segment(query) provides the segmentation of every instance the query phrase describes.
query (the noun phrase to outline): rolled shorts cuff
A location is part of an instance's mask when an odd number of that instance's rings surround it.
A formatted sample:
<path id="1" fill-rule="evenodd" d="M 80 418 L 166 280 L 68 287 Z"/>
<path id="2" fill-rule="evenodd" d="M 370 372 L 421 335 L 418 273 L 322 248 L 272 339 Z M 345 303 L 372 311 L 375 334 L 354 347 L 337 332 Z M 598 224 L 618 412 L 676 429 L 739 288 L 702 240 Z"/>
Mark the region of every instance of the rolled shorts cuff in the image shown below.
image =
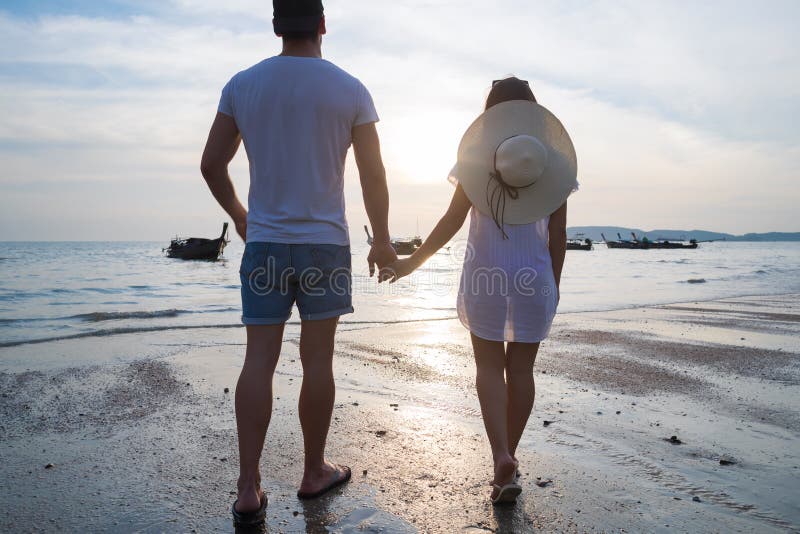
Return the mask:
<path id="1" fill-rule="evenodd" d="M 276 325 L 285 323 L 291 316 L 291 312 L 290 314 L 283 317 L 266 318 L 254 317 L 247 317 L 243 315 L 241 318 L 242 323 L 245 325 L 255 326 L 268 325 Z"/>
<path id="2" fill-rule="evenodd" d="M 307 321 L 322 320 L 328 319 L 339 316 L 347 314 L 354 313 L 354 309 L 352 305 L 351 307 L 342 308 L 335 310 L 325 312 L 317 313 L 301 313 L 300 316 L 301 320 Z"/>

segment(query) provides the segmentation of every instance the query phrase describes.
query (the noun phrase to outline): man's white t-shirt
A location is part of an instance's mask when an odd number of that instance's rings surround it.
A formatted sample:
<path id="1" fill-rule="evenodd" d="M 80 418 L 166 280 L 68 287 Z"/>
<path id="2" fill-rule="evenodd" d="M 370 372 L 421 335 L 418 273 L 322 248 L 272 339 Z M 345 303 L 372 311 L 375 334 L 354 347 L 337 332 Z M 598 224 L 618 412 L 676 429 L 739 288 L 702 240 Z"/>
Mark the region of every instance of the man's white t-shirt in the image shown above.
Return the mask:
<path id="1" fill-rule="evenodd" d="M 359 80 L 324 59 L 292 56 L 275 56 L 235 75 L 223 89 L 218 111 L 234 118 L 242 137 L 249 161 L 250 181 L 247 235 L 247 242 L 263 242 L 349 245 L 343 186 L 345 158 L 352 141 L 352 127 L 379 121 L 370 93 Z"/>

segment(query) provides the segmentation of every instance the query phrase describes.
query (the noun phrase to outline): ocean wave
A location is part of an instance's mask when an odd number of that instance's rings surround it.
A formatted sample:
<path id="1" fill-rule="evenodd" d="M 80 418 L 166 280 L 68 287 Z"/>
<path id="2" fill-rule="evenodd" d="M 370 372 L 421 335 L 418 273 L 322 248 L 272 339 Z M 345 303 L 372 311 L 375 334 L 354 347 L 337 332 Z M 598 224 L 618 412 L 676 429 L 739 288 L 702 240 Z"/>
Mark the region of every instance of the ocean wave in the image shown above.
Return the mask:
<path id="1" fill-rule="evenodd" d="M 104 337 L 124 334 L 141 333 L 172 330 L 182 330 L 206 328 L 226 328 L 243 327 L 241 323 L 233 324 L 203 325 L 187 325 L 165 326 L 141 327 L 129 327 L 106 329 L 97 331 L 85 332 L 61 336 L 56 336 L 12 341 L 4 342 L 0 342 L 0 348 L 14 347 L 22 345 L 37 344 L 58 341 L 95 337 Z"/>
<path id="2" fill-rule="evenodd" d="M 240 308 L 228 307 L 221 308 L 215 307 L 210 309 L 198 310 L 173 309 L 149 311 L 98 311 L 67 316 L 23 318 L 0 318 L 0 325 L 19 323 L 38 322 L 48 322 L 76 320 L 93 323 L 113 320 L 128 319 L 150 319 L 176 317 L 181 315 L 188 314 L 221 313 L 235 311 L 239 311 Z"/>
<path id="3" fill-rule="evenodd" d="M 206 329 L 221 329 L 240 328 L 245 325 L 238 323 L 194 325 L 173 325 L 111 328 L 102 330 L 82 332 L 68 335 L 37 338 L 0 342 L 0 348 L 16 347 L 17 346 L 96 337 L 105 337 L 119 335 L 166 331 L 172 331 Z M 455 316 L 434 318 L 380 321 L 341 321 L 341 325 L 381 325 L 414 323 L 435 321 L 456 320 Z M 287 321 L 287 325 L 301 326 L 301 321 Z"/>
<path id="4" fill-rule="evenodd" d="M 182 314 L 195 313 L 189 310 L 171 309 L 166 310 L 146 311 L 110 312 L 93 312 L 75 315 L 66 318 L 69 319 L 77 319 L 89 322 L 100 322 L 109 320 L 130 319 L 143 319 L 167 317 L 176 317 Z"/>
<path id="5" fill-rule="evenodd" d="M 78 291 L 86 291 L 95 293 L 108 294 L 117 294 L 125 292 L 125 289 L 121 288 L 114 288 L 92 287 L 86 287 L 88 288 L 83 288 Z"/>

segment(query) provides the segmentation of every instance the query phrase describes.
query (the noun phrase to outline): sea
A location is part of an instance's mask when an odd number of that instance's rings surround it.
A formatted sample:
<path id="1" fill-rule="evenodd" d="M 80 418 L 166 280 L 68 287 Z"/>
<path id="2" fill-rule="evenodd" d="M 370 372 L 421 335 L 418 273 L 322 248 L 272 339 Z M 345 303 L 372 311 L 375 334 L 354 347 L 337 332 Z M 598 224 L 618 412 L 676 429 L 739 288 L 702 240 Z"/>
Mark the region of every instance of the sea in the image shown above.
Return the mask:
<path id="1" fill-rule="evenodd" d="M 166 243 L 152 242 L 0 242 L 0 348 L 64 339 L 159 331 L 241 327 L 239 264 L 244 246 L 239 240 L 229 243 L 220 262 L 189 261 L 167 258 L 162 250 Z M 800 242 L 709 242 L 694 250 L 611 250 L 598 243 L 593 251 L 568 251 L 562 279 L 559 312 L 599 311 L 750 295 L 800 293 Z M 457 242 L 439 252 L 413 275 L 394 284 L 379 284 L 367 274 L 367 244 L 352 244 L 354 313 L 342 317 L 341 328 L 348 329 L 391 323 L 457 318 L 455 306 L 464 248 Z M 287 336 L 297 335 L 300 323 L 296 308 L 287 326 Z"/>

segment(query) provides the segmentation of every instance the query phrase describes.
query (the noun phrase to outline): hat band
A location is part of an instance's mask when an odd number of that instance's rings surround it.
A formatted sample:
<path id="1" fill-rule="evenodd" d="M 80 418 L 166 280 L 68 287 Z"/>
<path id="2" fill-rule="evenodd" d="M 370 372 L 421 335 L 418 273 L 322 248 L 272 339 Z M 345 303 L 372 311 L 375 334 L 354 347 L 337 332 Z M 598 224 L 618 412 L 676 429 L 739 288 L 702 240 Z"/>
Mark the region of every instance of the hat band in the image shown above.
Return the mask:
<path id="1" fill-rule="evenodd" d="M 504 221 L 505 209 L 507 198 L 514 200 L 519 198 L 519 190 L 530 187 L 536 183 L 536 180 L 524 186 L 512 186 L 504 181 L 500 172 L 495 169 L 494 171 L 489 173 L 490 180 L 487 181 L 486 195 L 493 219 L 496 225 L 501 231 L 503 235 L 503 239 L 509 239 L 504 229 Z"/>
<path id="2" fill-rule="evenodd" d="M 507 138 L 499 144 L 495 151 L 493 159 L 493 171 L 488 174 L 490 178 L 487 182 L 486 195 L 493 219 L 496 225 L 502 232 L 504 240 L 509 238 L 504 229 L 504 218 L 506 202 L 507 197 L 514 200 L 519 198 L 519 190 L 529 187 L 535 184 L 537 180 L 523 186 L 513 186 L 507 183 L 503 180 L 502 175 L 497 169 L 497 152 L 502 144 L 518 135 L 515 135 Z M 495 188 L 490 191 L 491 185 Z"/>

